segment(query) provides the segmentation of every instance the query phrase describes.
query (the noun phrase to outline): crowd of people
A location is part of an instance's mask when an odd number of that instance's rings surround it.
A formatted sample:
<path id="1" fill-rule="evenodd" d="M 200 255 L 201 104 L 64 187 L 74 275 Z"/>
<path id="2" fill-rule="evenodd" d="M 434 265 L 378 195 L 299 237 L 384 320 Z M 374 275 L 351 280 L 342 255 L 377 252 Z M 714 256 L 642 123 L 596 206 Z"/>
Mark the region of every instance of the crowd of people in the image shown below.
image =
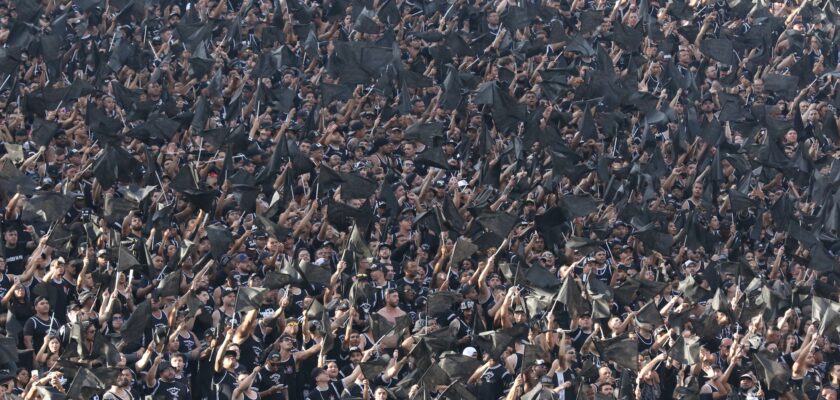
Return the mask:
<path id="1" fill-rule="evenodd" d="M 837 399 L 840 382 L 840 201 L 838 8 L 834 0 L 323 0 L 4 0 L 0 2 L 0 225 L 0 399 L 336 400 L 341 399 Z"/>

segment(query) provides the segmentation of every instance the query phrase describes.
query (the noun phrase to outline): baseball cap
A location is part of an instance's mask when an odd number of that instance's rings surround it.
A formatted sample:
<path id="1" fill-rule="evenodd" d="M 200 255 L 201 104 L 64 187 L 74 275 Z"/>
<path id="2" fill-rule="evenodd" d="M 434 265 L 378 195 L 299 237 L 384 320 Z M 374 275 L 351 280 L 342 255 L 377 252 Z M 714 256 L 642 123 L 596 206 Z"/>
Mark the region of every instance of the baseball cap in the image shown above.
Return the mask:
<path id="1" fill-rule="evenodd" d="M 463 350 L 462 355 L 463 355 L 471 357 L 476 357 L 478 352 L 477 351 L 474 347 L 467 347 Z"/>

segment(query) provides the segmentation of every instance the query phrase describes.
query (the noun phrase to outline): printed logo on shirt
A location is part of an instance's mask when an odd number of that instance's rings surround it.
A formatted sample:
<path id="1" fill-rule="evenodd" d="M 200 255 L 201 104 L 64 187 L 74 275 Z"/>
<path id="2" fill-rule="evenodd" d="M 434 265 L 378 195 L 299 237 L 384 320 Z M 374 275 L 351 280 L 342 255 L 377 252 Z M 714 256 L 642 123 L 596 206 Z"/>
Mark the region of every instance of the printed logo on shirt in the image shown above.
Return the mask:
<path id="1" fill-rule="evenodd" d="M 483 375 L 482 376 L 482 380 L 486 381 L 484 382 L 490 383 L 494 380 L 495 376 L 495 375 L 492 371 L 488 371 Z"/>
<path id="2" fill-rule="evenodd" d="M 262 310 L 260 313 L 263 318 L 267 318 L 274 314 L 275 310 L 272 308 L 269 308 Z"/>
<path id="3" fill-rule="evenodd" d="M 191 339 L 185 339 L 187 340 L 183 340 L 183 344 L 187 351 L 190 351 L 194 349 L 196 345 L 194 341 Z"/>

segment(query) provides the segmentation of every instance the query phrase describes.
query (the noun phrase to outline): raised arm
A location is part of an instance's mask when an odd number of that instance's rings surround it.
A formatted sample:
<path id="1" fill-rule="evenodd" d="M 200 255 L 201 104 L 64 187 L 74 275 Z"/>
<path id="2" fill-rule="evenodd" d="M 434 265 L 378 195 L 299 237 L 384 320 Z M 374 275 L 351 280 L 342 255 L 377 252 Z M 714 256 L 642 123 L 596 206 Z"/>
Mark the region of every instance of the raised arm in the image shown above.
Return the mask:
<path id="1" fill-rule="evenodd" d="M 388 367 L 386 369 L 383 374 L 383 380 L 387 382 L 391 380 L 395 376 L 396 376 L 408 360 L 408 357 L 404 357 L 398 361 L 395 361 L 399 358 L 399 354 L 398 350 L 395 350 L 392 357 Z"/>
<path id="2" fill-rule="evenodd" d="M 488 369 L 493 367 L 496 363 L 495 359 L 491 359 L 485 363 L 473 372 L 473 373 L 468 380 L 467 383 L 469 385 L 475 384 Z"/>
<path id="3" fill-rule="evenodd" d="M 342 379 L 342 383 L 344 387 L 349 387 L 361 374 L 361 370 L 360 366 L 357 365 L 353 370 L 351 374 Z"/>
<path id="4" fill-rule="evenodd" d="M 222 369 L 222 361 L 224 357 L 224 354 L 231 341 L 233 335 L 231 330 L 228 330 L 225 335 L 225 337 L 219 348 L 214 361 L 214 371 L 219 373 Z"/>
<path id="5" fill-rule="evenodd" d="M 807 371 L 806 361 L 807 357 L 811 352 L 816 342 L 815 337 L 815 330 L 813 325 L 810 325 L 806 337 L 798 353 L 795 361 L 792 367 L 792 379 L 800 379 L 804 377 Z"/>
<path id="6" fill-rule="evenodd" d="M 3 305 L 7 305 L 14 295 L 15 290 L 21 285 L 19 280 L 20 279 L 16 277 L 12 286 L 6 293 L 0 301 Z"/>
<path id="7" fill-rule="evenodd" d="M 99 315 L 98 319 L 100 326 L 104 326 L 106 322 L 110 319 L 114 309 L 114 305 L 117 299 L 117 291 L 113 291 L 108 297 L 108 300 L 102 309 L 100 309 Z"/>
<path id="8" fill-rule="evenodd" d="M 88 270 L 90 262 L 90 260 L 86 255 L 83 260 L 83 265 L 82 269 L 79 273 L 76 280 L 76 286 L 77 288 L 82 286 L 82 282 Z"/>
<path id="9" fill-rule="evenodd" d="M 145 383 L 148 388 L 154 387 L 156 379 L 157 371 L 160 363 L 162 359 L 162 355 L 159 353 L 155 358 L 145 379 Z"/>
<path id="10" fill-rule="evenodd" d="M 240 343 L 252 335 L 256 326 L 256 317 L 258 313 L 258 310 L 254 309 L 249 311 L 243 319 L 242 324 L 237 328 L 234 336 L 232 340 L 235 343 Z"/>
<path id="11" fill-rule="evenodd" d="M 293 357 L 295 361 L 304 360 L 316 355 L 319 354 L 322 345 L 320 342 L 316 342 L 316 344 L 302 351 L 292 353 Z"/>
<path id="12" fill-rule="evenodd" d="M 248 377 L 241 381 L 238 385 L 234 390 L 232 396 L 232 400 L 239 400 L 240 398 L 244 398 L 244 392 L 248 390 L 252 385 L 254 380 L 261 369 L 261 366 L 258 366 L 253 369 L 252 373 L 248 375 Z"/>

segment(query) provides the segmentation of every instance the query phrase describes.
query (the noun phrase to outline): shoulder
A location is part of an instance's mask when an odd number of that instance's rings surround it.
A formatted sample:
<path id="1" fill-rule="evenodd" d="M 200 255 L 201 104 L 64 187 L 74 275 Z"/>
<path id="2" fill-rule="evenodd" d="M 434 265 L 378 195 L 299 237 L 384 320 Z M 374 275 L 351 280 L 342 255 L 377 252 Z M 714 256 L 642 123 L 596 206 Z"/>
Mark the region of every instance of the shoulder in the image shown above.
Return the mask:
<path id="1" fill-rule="evenodd" d="M 505 368 L 501 368 L 498 372 L 502 373 L 501 374 L 501 378 L 505 379 L 506 378 L 514 376 Z"/>

